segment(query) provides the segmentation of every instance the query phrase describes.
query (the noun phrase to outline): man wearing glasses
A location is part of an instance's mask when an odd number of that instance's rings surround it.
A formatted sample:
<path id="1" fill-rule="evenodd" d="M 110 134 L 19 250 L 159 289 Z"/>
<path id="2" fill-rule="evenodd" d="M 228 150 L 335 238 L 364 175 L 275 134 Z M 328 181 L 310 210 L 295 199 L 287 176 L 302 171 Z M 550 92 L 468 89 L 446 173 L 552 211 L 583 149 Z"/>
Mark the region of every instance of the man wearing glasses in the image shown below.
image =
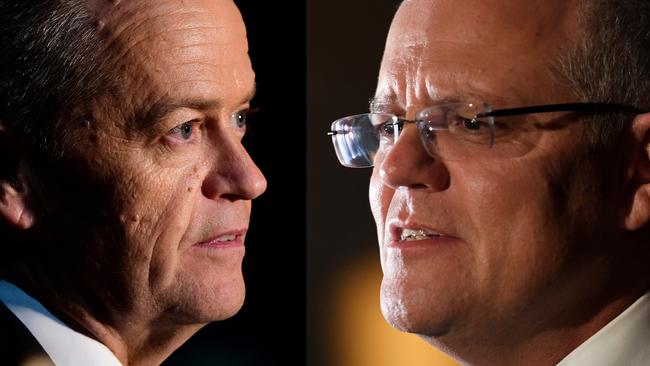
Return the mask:
<path id="1" fill-rule="evenodd" d="M 384 316 L 395 328 L 416 334 L 464 363 L 480 365 L 650 365 L 650 270 L 650 139 L 650 25 L 650 3 L 639 1 L 531 1 L 407 0 L 402 3 L 391 27 L 370 113 L 335 120 L 330 133 L 341 164 L 350 167 L 373 167 L 369 198 L 376 223 L 384 278 L 381 290 L 381 305 Z"/>

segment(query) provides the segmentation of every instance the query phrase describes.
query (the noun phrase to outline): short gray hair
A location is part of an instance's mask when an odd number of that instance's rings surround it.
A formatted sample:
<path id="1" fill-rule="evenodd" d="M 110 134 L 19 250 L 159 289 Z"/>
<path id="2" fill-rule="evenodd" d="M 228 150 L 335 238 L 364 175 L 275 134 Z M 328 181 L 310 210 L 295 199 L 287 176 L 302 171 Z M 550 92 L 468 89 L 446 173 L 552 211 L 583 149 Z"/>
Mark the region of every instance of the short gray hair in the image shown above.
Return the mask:
<path id="1" fill-rule="evenodd" d="M 580 6 L 579 22 L 583 34 L 574 45 L 564 51 L 553 67 L 556 75 L 563 81 L 584 101 L 592 101 L 622 103 L 632 105 L 642 109 L 650 109 L 650 2 L 645 0 L 585 0 Z M 619 114 L 593 115 L 586 130 L 593 142 L 600 145 L 609 145 L 619 136 L 630 116 L 623 116 Z"/>
<path id="2" fill-rule="evenodd" d="M 52 157 L 63 155 L 66 132 L 75 121 L 82 121 L 89 112 L 90 102 L 106 95 L 115 84 L 116 75 L 115 68 L 102 54 L 102 32 L 96 16 L 84 0 L 0 0 L 0 120 L 11 130 L 11 139 L 16 139 L 22 144 L 29 144 L 28 148 Z M 25 244 L 24 236 L 29 234 L 12 228 L 0 220 L 0 240 L 6 245 L 2 246 L 3 254 L 0 258 L 0 272 L 6 270 L 6 266 L 29 250 Z M 0 155 L 0 179 L 11 181 L 16 173 L 12 162 L 8 162 L 8 157 Z"/>
<path id="3" fill-rule="evenodd" d="M 101 36 L 96 15 L 89 9 L 86 0 L 18 0 L 8 1 L 0 0 L 0 118 L 16 132 L 45 149 L 52 151 L 60 151 L 61 137 L 65 130 L 65 120 L 71 118 L 74 113 L 84 113 L 74 109 L 103 92 L 111 79 L 111 73 L 100 56 Z"/>

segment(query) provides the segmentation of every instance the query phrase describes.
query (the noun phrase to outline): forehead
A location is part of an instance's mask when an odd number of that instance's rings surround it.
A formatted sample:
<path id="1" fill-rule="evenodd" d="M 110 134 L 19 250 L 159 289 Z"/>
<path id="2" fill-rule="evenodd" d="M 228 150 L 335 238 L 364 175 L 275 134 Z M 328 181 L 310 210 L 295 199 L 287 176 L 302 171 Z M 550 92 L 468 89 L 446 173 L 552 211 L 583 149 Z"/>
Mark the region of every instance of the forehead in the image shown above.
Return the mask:
<path id="1" fill-rule="evenodd" d="M 137 84 L 146 83 L 148 88 L 160 94 L 183 94 L 187 97 L 201 98 L 226 97 L 242 89 L 240 93 L 250 93 L 255 79 L 249 61 L 245 27 L 238 9 L 231 0 L 139 0 L 133 1 L 95 0 L 91 2 L 99 20 L 97 26 L 104 35 L 106 49 Z"/>
<path id="2" fill-rule="evenodd" d="M 509 1 L 501 0 L 481 1 L 459 0 L 408 0 L 403 2 L 394 19 L 388 38 L 377 93 L 378 100 L 397 100 L 400 105 L 405 106 L 423 99 L 453 99 L 466 96 L 487 96 L 494 100 L 517 99 L 520 103 L 530 97 L 522 86 L 541 88 L 543 83 L 554 83 L 548 76 L 551 63 L 560 51 L 572 43 L 579 26 L 574 2 L 562 0 L 538 1 Z"/>

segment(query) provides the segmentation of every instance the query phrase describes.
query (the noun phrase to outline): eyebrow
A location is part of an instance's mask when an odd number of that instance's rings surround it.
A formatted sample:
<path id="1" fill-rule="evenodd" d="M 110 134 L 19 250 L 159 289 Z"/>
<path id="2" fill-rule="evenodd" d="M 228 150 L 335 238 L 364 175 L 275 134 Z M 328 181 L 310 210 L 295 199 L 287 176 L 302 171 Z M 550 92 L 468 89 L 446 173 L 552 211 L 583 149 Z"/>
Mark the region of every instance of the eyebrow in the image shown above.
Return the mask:
<path id="1" fill-rule="evenodd" d="M 369 99 L 369 111 L 372 113 L 392 113 L 396 112 L 396 110 L 399 104 L 396 96 L 392 95 L 390 96 L 385 96 L 373 97 Z"/>
<path id="2" fill-rule="evenodd" d="M 471 101 L 472 100 L 493 103 L 503 103 L 505 99 L 489 92 L 468 84 L 453 93 L 434 95 L 436 96 L 428 95 L 426 99 L 432 104 L 439 103 Z M 384 96 L 377 96 L 369 99 L 369 109 L 370 113 L 390 113 L 398 115 L 403 114 L 406 112 L 399 99 L 395 94 Z"/>
<path id="3" fill-rule="evenodd" d="M 224 103 L 218 99 L 187 98 L 181 99 L 173 99 L 164 97 L 149 107 L 136 114 L 138 118 L 136 119 L 139 125 L 144 125 L 156 122 L 161 120 L 176 110 L 185 108 L 199 110 L 205 110 L 218 107 Z M 256 94 L 256 85 L 253 85 L 253 87 L 246 97 L 241 100 L 239 104 L 243 104 L 251 101 Z"/>

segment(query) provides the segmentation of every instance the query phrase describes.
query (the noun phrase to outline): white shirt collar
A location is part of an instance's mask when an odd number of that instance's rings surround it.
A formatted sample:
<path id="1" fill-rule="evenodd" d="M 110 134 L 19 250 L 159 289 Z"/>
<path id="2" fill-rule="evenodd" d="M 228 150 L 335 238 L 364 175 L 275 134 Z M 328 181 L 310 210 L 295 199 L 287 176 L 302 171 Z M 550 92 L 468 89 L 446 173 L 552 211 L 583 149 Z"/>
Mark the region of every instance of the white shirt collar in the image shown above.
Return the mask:
<path id="1" fill-rule="evenodd" d="M 642 366 L 650 365 L 650 291 L 641 297 L 622 313 L 573 351 L 562 360 L 557 366 L 609 366 L 613 365 Z"/>
<path id="2" fill-rule="evenodd" d="M 44 308 L 39 302 L 11 283 L 4 281 L 0 281 L 0 299 L 9 309 L 25 326 L 33 335 L 56 365 L 75 366 L 85 366 L 89 365 L 102 366 L 123 366 L 112 352 L 103 344 L 70 328 Z"/>

